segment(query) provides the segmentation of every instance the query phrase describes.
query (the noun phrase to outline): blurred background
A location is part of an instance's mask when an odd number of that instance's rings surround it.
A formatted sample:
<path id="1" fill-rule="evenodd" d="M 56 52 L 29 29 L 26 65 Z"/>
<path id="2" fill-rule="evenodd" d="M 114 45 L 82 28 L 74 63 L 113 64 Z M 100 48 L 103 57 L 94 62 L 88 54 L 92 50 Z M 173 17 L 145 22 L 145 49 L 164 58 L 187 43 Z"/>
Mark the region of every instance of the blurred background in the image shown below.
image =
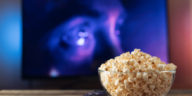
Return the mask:
<path id="1" fill-rule="evenodd" d="M 70 1 L 68 0 L 59 0 L 54 2 L 53 0 L 44 0 L 40 1 L 36 0 L 0 0 L 0 89 L 78 89 L 82 88 L 89 89 L 96 89 L 101 88 L 96 71 L 97 67 L 103 62 L 108 59 L 118 55 L 123 52 L 131 51 L 135 48 L 139 48 L 143 51 L 159 57 L 166 62 L 173 62 L 178 66 L 175 83 L 173 87 L 177 89 L 192 89 L 192 76 L 189 75 L 192 73 L 192 37 L 192 0 L 149 0 L 144 3 L 139 0 L 112 0 L 116 3 L 109 3 L 107 7 L 103 7 L 107 1 L 108 4 L 110 0 L 103 2 L 100 0 L 93 0 L 86 3 L 81 3 L 77 0 Z M 82 8 L 77 15 L 72 12 L 77 12 L 78 6 Z M 86 6 L 95 11 L 85 10 Z M 71 11 L 62 10 L 69 7 Z M 92 3 L 94 7 L 87 6 Z M 65 32 L 70 30 L 70 34 Z M 102 36 L 107 39 L 108 40 L 102 39 Z M 73 6 L 77 6 L 76 10 Z M 101 46 L 107 44 L 109 46 Z M 105 56 L 104 54 L 111 54 Z M 84 15 L 89 14 L 90 16 Z M 61 39 L 62 42 L 58 41 Z"/>

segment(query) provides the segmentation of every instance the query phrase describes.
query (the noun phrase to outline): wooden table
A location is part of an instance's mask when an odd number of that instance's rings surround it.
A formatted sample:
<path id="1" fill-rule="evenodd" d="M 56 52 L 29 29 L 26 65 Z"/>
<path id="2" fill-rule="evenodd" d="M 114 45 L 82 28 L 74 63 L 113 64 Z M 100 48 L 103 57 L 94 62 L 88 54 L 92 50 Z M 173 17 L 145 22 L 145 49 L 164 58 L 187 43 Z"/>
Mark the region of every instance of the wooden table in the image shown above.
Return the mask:
<path id="1" fill-rule="evenodd" d="M 0 96 L 82 96 L 87 93 L 92 91 L 94 90 L 0 90 Z M 192 96 L 192 90 L 171 90 L 171 91 L 168 96 Z"/>

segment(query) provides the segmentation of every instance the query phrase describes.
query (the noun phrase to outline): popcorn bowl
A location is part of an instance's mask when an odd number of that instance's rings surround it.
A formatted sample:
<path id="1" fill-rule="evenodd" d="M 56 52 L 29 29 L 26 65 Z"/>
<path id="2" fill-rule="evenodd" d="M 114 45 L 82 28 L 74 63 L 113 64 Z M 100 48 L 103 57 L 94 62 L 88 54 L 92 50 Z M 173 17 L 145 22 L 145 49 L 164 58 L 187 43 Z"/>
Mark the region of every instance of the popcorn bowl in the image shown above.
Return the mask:
<path id="1" fill-rule="evenodd" d="M 110 96 L 166 96 L 170 89 L 174 80 L 176 71 L 160 71 L 152 70 L 145 72 L 135 72 L 137 71 L 131 72 L 123 72 L 107 71 L 99 69 L 98 71 L 100 78 L 101 83 L 104 88 Z"/>

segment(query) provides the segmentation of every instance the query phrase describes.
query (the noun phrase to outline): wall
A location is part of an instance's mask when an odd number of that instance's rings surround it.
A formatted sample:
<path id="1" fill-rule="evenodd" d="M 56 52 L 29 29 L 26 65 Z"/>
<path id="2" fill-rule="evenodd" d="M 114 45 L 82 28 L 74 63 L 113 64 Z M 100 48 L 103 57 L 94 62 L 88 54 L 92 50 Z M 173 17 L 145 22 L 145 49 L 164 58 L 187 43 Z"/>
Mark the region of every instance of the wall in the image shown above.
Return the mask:
<path id="1" fill-rule="evenodd" d="M 20 73 L 21 65 L 21 30 L 22 32 L 21 23 L 21 0 L 0 0 L 0 89 L 5 88 L 3 89 L 7 89 L 14 88 L 12 89 L 21 88 L 26 88 L 26 83 L 21 80 L 21 71 Z"/>
<path id="2" fill-rule="evenodd" d="M 192 30 L 192 0 L 169 0 L 169 31 L 170 39 L 169 37 L 170 43 L 170 61 L 174 63 L 178 66 L 175 83 L 174 82 L 174 87 L 177 88 L 191 89 L 192 87 L 192 75 L 191 77 L 192 71 Z"/>

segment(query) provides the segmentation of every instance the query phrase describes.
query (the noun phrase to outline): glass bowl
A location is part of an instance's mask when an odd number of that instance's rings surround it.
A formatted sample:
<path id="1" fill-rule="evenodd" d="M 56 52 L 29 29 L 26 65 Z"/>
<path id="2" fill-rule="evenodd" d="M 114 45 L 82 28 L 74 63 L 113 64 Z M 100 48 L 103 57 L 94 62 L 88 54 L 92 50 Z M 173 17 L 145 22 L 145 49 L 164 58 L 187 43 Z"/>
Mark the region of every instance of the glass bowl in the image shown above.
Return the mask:
<path id="1" fill-rule="evenodd" d="M 113 96 L 166 96 L 170 89 L 174 80 L 176 71 L 159 71 L 153 70 L 146 72 L 114 72 L 110 71 L 98 70 L 98 71 L 100 78 L 101 83 L 104 88 L 108 94 L 108 95 Z"/>

